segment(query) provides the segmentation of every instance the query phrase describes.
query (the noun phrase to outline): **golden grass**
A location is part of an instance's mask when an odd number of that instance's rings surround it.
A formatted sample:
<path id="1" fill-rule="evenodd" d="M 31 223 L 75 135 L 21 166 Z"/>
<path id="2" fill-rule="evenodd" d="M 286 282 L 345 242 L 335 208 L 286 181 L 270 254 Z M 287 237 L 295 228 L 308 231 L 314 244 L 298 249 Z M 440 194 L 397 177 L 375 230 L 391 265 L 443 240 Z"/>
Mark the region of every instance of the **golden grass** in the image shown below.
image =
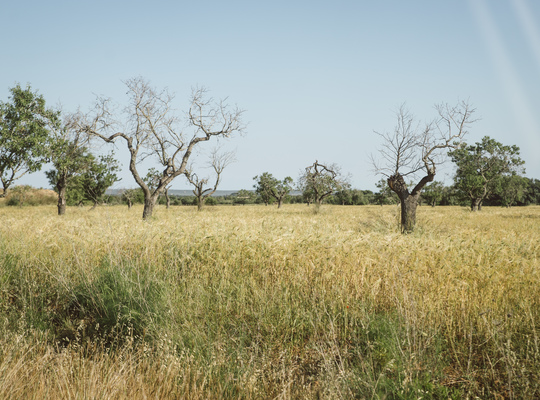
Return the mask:
<path id="1" fill-rule="evenodd" d="M 419 207 L 417 230 L 408 236 L 399 234 L 397 210 L 392 206 L 324 206 L 317 215 L 304 205 L 286 205 L 281 209 L 261 206 L 209 207 L 200 213 L 193 207 L 160 208 L 152 221 L 141 221 L 141 207 L 101 207 L 91 212 L 81 208 L 70 208 L 64 217 L 55 216 L 55 207 L 0 208 L 0 252 L 17 256 L 17 265 L 25 267 L 27 276 L 67 287 L 82 274 L 93 276 L 105 259 L 113 265 L 130 264 L 164 280 L 169 286 L 167 302 L 172 311 L 157 343 L 173 343 L 158 347 L 135 343 L 110 354 L 94 343 L 61 348 L 35 334 L 31 326 L 18 329 L 19 340 L 3 333 L 0 361 L 0 393 L 10 393 L 9 398 L 205 398 L 212 397 L 279 398 L 349 398 L 360 392 L 362 398 L 378 397 L 384 376 L 398 376 L 404 389 L 426 368 L 427 353 L 441 345 L 439 372 L 430 378 L 433 384 L 467 393 L 495 396 L 534 398 L 539 392 L 533 380 L 540 369 L 539 334 L 540 312 L 540 206 L 506 209 L 486 207 L 475 215 L 463 207 Z M 355 342 L 360 330 L 373 331 L 374 315 L 385 315 L 400 323 L 395 330 L 395 356 L 378 349 L 367 356 Z M 194 343 L 205 342 L 209 354 L 200 355 Z M 92 345 L 92 351 L 80 349 Z"/>

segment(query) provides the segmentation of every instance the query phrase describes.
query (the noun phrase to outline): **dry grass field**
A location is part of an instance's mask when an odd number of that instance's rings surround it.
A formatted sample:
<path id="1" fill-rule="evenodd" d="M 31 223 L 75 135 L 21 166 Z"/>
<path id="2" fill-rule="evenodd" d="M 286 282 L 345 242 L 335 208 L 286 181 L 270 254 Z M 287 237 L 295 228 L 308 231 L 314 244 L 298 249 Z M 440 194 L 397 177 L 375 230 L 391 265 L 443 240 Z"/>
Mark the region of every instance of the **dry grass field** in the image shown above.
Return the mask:
<path id="1" fill-rule="evenodd" d="M 266 206 L 210 207 L 198 213 L 194 207 L 159 208 L 151 221 L 141 221 L 141 207 L 101 207 L 95 210 L 69 208 L 65 217 L 57 217 L 55 206 L 0 207 L 0 397 L 4 399 L 353 399 L 466 399 L 540 399 L 540 207 L 488 208 L 474 214 L 461 207 L 419 207 L 416 232 L 405 236 L 398 232 L 398 214 L 395 206 L 323 206 L 318 215 L 305 205 L 285 205 L 281 210 Z"/>

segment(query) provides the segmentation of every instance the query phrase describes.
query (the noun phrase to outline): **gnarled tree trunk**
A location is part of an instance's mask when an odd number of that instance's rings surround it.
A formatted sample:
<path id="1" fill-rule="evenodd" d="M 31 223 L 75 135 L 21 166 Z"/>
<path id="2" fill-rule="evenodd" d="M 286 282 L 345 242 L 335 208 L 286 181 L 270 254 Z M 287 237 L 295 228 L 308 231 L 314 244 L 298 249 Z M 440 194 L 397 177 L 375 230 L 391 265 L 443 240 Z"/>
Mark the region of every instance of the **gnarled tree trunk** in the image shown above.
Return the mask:
<path id="1" fill-rule="evenodd" d="M 481 198 L 473 198 L 471 202 L 471 211 L 474 212 L 481 210 L 481 206 L 482 200 Z"/>
<path id="2" fill-rule="evenodd" d="M 408 194 L 403 197 L 404 198 L 400 197 L 401 209 L 401 229 L 403 233 L 408 233 L 413 231 L 415 226 L 416 220 L 416 211 L 418 204 L 419 195 L 412 195 Z"/>
<path id="3" fill-rule="evenodd" d="M 204 207 L 204 198 L 200 197 L 198 197 L 197 200 L 197 210 L 201 212 Z"/>
<path id="4" fill-rule="evenodd" d="M 157 195 L 155 196 L 145 196 L 144 202 L 143 215 L 143 219 L 145 220 L 151 217 L 153 213 L 158 196 Z"/>
<path id="5" fill-rule="evenodd" d="M 414 188 L 410 193 L 402 175 L 398 174 L 390 176 L 387 181 L 389 186 L 399 197 L 401 205 L 401 229 L 402 233 L 409 233 L 413 231 L 416 223 L 416 210 L 417 208 L 421 190 L 427 183 L 433 181 L 435 174 L 428 171 L 428 175 L 423 178 Z"/>

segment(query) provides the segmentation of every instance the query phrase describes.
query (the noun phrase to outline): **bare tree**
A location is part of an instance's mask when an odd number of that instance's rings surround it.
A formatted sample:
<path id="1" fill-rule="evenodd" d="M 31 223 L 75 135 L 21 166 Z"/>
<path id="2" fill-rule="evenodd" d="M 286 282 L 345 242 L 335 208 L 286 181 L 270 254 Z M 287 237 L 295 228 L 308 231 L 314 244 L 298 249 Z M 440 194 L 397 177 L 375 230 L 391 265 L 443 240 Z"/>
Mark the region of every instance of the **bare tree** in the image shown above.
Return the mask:
<path id="1" fill-rule="evenodd" d="M 435 105 L 438 116 L 435 120 L 422 126 L 417 122 L 412 114 L 402 105 L 397 114 L 397 124 L 393 132 L 380 133 L 376 132 L 384 141 L 379 150 L 380 157 L 376 160 L 372 155 L 372 162 L 376 172 L 387 177 L 388 186 L 398 195 L 401 205 L 401 228 L 404 233 L 413 232 L 416 221 L 416 211 L 421 191 L 426 184 L 434 180 L 437 166 L 443 162 L 449 149 L 455 149 L 460 146 L 470 124 L 474 122 L 472 116 L 475 111 L 467 102 L 461 102 L 453 108 L 447 104 Z M 410 192 L 405 181 L 404 177 L 415 178 L 419 181 Z"/>
<path id="2" fill-rule="evenodd" d="M 126 201 L 127 205 L 130 210 L 137 196 L 137 189 L 126 189 L 121 192 L 121 198 Z"/>
<path id="3" fill-rule="evenodd" d="M 125 111 L 126 119 L 122 125 L 113 119 L 109 99 L 98 98 L 93 112 L 82 120 L 80 129 L 109 143 L 113 143 L 118 138 L 124 140 L 130 155 L 129 169 L 144 194 L 143 220 L 151 217 L 158 197 L 177 176 L 184 174 L 193 151 L 199 143 L 208 141 L 213 137 L 230 137 L 233 133 L 245 130 L 242 120 L 243 110 L 236 108 L 231 109 L 224 101 L 215 102 L 207 96 L 207 90 L 203 88 L 196 88 L 192 90 L 190 106 L 187 115 L 187 123 L 190 133 L 183 132 L 180 126 L 180 120 L 172 108 L 174 96 L 165 89 L 159 92 L 154 89 L 142 78 L 138 77 L 126 81 L 130 102 Z M 162 171 L 155 188 L 150 189 L 138 172 L 138 164 L 150 156 L 161 165 Z"/>
<path id="4" fill-rule="evenodd" d="M 205 188 L 205 187 L 210 179 L 209 177 L 202 178 L 193 171 L 193 167 L 192 165 L 186 170 L 185 174 L 188 180 L 194 187 L 193 192 L 197 200 L 198 212 L 203 209 L 206 198 L 215 193 L 220 182 L 221 176 L 225 168 L 232 163 L 235 162 L 235 152 L 229 152 L 219 153 L 217 149 L 214 149 L 212 153 L 209 165 L 214 171 L 215 177 L 215 182 L 213 186 Z"/>

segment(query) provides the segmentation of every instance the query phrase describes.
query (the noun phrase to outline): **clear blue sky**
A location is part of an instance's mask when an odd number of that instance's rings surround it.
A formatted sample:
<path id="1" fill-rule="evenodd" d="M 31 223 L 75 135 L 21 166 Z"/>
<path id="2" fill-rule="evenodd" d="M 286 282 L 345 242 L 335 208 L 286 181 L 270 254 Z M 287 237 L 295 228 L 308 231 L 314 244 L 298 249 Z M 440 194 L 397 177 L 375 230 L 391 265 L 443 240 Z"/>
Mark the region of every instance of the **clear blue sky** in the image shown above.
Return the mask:
<path id="1" fill-rule="evenodd" d="M 140 75 L 157 87 L 166 87 L 177 93 L 178 107 L 185 109 L 192 85 L 207 86 L 215 98 L 226 97 L 246 110 L 247 134 L 226 144 L 237 151 L 237 162 L 226 170 L 221 189 L 252 188 L 254 175 L 267 171 L 280 178 L 290 175 L 296 180 L 301 170 L 316 160 L 338 164 L 352 176 L 353 187 L 373 190 L 379 178 L 372 173 L 368 155 L 376 153 L 380 140 L 373 132 L 393 129 L 396 109 L 403 103 L 422 121 L 434 118 L 433 104 L 469 99 L 481 120 L 474 124 L 466 141 L 473 143 L 488 135 L 503 143 L 519 145 L 529 177 L 540 177 L 540 2 L 531 0 L 482 0 L 280 1 L 112 1 L 18 1 L 5 2 L 0 8 L 0 99 L 7 101 L 10 87 L 18 83 L 37 89 L 51 106 L 61 103 L 65 111 L 87 110 L 97 94 L 108 96 L 121 103 L 126 100 L 123 80 Z M 115 152 L 124 163 L 123 179 L 116 187 L 136 187 L 126 167 L 123 143 Z M 48 187 L 45 177 L 39 172 L 16 182 Z M 451 182 L 451 162 L 435 178 Z M 176 179 L 173 189 L 189 188 L 183 178 Z"/>

